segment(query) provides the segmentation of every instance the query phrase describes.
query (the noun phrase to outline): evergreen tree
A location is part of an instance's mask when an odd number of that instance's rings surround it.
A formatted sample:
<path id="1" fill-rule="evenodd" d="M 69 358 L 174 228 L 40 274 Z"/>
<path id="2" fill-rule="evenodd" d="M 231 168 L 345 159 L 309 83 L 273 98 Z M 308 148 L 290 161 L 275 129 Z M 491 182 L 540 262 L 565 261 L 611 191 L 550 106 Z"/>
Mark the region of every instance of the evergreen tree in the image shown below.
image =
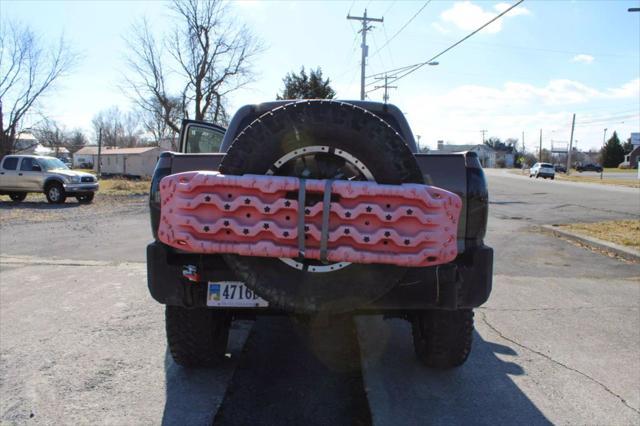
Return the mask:
<path id="1" fill-rule="evenodd" d="M 306 72 L 303 65 L 299 75 L 292 72 L 287 74 L 283 80 L 284 86 L 282 93 L 277 95 L 277 99 L 333 99 L 336 95 L 335 91 L 329 86 L 330 79 L 323 80 L 322 75 L 322 71 L 320 67 L 315 70 L 311 70 L 309 76 Z"/>
<path id="2" fill-rule="evenodd" d="M 602 148 L 600 152 L 600 157 L 601 163 L 603 167 L 617 167 L 620 163 L 624 161 L 624 156 L 625 154 L 624 149 L 615 131 L 611 137 Z"/>

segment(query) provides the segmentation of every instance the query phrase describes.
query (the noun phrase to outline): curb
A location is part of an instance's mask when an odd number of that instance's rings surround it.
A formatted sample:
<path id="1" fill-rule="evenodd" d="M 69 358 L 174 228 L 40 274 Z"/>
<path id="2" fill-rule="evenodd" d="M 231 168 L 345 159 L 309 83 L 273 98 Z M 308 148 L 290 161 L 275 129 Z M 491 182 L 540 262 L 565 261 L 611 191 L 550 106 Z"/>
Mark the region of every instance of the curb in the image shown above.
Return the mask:
<path id="1" fill-rule="evenodd" d="M 640 262 L 640 251 L 592 237 L 561 229 L 556 226 L 550 225 L 541 225 L 542 232 L 550 233 L 557 237 L 561 237 L 607 252 L 613 253 L 619 257 L 636 262 Z"/>

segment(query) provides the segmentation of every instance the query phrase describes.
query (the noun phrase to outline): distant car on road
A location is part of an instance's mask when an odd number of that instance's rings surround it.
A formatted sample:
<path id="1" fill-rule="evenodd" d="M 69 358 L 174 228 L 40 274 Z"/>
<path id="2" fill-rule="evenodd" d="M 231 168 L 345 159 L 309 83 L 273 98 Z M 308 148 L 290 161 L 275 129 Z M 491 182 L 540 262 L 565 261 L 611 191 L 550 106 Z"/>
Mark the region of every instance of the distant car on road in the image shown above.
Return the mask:
<path id="1" fill-rule="evenodd" d="M 536 163 L 530 169 L 530 178 L 535 176 L 537 178 L 541 177 L 545 178 L 549 178 L 553 180 L 555 177 L 555 170 L 553 165 L 548 163 Z"/>
<path id="2" fill-rule="evenodd" d="M 80 203 L 91 203 L 99 186 L 96 177 L 92 174 L 70 170 L 62 161 L 53 157 L 26 155 L 8 155 L 3 158 L 0 168 L 0 195 L 8 195 L 15 202 L 23 201 L 28 193 L 44 193 L 49 203 L 57 204 L 64 203 L 68 196 L 75 196 Z"/>
<path id="3" fill-rule="evenodd" d="M 566 173 L 567 170 L 566 167 L 560 164 L 555 164 L 554 167 L 556 173 Z"/>
<path id="4" fill-rule="evenodd" d="M 600 173 L 604 170 L 601 166 L 594 164 L 590 163 L 588 164 L 582 165 L 578 165 L 575 169 L 579 172 L 588 171 L 592 171 Z"/>

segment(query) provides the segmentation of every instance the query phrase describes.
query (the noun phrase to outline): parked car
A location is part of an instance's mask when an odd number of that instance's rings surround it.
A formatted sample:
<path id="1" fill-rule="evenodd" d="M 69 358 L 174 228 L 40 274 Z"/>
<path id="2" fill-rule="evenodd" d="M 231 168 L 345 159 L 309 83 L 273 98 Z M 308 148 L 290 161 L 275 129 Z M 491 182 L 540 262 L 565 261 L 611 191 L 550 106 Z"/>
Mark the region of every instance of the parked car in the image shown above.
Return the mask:
<path id="1" fill-rule="evenodd" d="M 603 169 L 602 167 L 596 164 L 591 163 L 587 163 L 589 164 L 579 165 L 575 169 L 579 172 L 588 171 L 592 171 L 600 173 L 604 170 Z"/>
<path id="2" fill-rule="evenodd" d="M 555 170 L 554 166 L 548 163 L 536 163 L 530 169 L 530 178 L 535 176 L 536 178 L 540 177 L 554 179 L 555 177 Z"/>
<path id="3" fill-rule="evenodd" d="M 62 161 L 53 157 L 26 155 L 8 155 L 3 158 L 0 168 L 0 195 L 7 195 L 15 202 L 23 201 L 28 193 L 44 193 L 49 203 L 64 203 L 68 196 L 74 196 L 80 203 L 91 203 L 99 186 L 96 177 L 92 174 L 70 170 Z"/>
<path id="4" fill-rule="evenodd" d="M 488 189 L 476 152 L 441 155 L 420 155 L 408 124 L 400 109 L 390 104 L 328 100 L 269 102 L 240 108 L 226 130 L 211 123 L 185 120 L 181 134 L 181 153 L 161 153 L 151 183 L 150 218 L 155 241 L 147 246 L 148 284 L 151 295 L 166 307 L 166 331 L 169 350 L 175 362 L 188 367 L 209 366 L 224 359 L 231 322 L 242 315 L 344 313 L 383 315 L 408 320 L 412 325 L 415 351 L 419 360 L 429 367 L 442 369 L 461 366 L 470 354 L 473 329 L 473 309 L 483 304 L 491 293 L 493 250 L 483 244 L 487 223 Z M 214 142 L 192 154 L 203 137 Z M 423 201 L 410 198 L 426 192 L 432 193 Z M 439 233 L 445 237 L 436 243 L 430 235 Z M 193 226 L 183 226 L 186 218 Z M 193 198 L 186 200 L 188 190 Z"/>
<path id="5" fill-rule="evenodd" d="M 555 164 L 554 167 L 556 173 L 566 173 L 567 170 L 565 166 L 560 164 Z"/>

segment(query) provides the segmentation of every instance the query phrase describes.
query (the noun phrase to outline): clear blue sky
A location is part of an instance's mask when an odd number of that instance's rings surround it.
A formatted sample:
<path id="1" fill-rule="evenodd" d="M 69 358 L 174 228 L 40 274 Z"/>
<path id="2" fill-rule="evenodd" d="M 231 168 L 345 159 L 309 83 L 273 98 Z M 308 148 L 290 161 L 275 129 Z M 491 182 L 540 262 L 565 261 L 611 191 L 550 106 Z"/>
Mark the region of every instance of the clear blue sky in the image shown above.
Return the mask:
<path id="1" fill-rule="evenodd" d="M 543 146 L 550 147 L 551 140 L 568 141 L 572 112 L 577 113 L 575 138 L 581 148 L 600 148 L 605 127 L 626 139 L 631 131 L 640 131 L 640 13 L 627 13 L 628 7 L 640 7 L 640 1 L 527 1 L 496 23 L 438 59 L 441 65 L 423 68 L 398 82 L 389 100 L 404 110 L 415 133 L 421 136 L 422 144 L 434 147 L 438 138 L 453 143 L 481 143 L 481 129 L 488 129 L 487 136 L 521 138 L 523 130 L 528 150 L 537 146 L 539 128 L 543 128 Z M 372 74 L 426 60 L 476 28 L 514 1 L 432 1 L 393 39 L 394 35 L 424 5 L 425 1 L 307 1 L 303 2 L 249 1 L 233 2 L 232 9 L 239 20 L 247 24 L 267 46 L 256 62 L 257 79 L 249 88 L 239 91 L 229 98 L 233 111 L 244 104 L 272 100 L 282 86 L 282 77 L 289 71 L 320 65 L 341 99 L 358 99 L 360 47 L 357 22 L 345 19 L 348 12 L 360 16 L 367 7 L 370 17 L 384 16 L 384 24 L 377 24 L 369 34 L 368 74 Z M 132 106 L 119 87 L 124 69 L 125 36 L 135 21 L 145 16 L 159 35 L 171 26 L 171 15 L 164 1 L 22 1 L 0 0 L 1 20 L 17 20 L 28 24 L 46 40 L 56 40 L 62 33 L 84 57 L 77 69 L 41 102 L 41 109 L 67 126 L 91 130 L 91 117 L 102 109 L 115 105 L 125 110 Z M 381 100 L 382 91 L 368 94 L 374 100 Z"/>

